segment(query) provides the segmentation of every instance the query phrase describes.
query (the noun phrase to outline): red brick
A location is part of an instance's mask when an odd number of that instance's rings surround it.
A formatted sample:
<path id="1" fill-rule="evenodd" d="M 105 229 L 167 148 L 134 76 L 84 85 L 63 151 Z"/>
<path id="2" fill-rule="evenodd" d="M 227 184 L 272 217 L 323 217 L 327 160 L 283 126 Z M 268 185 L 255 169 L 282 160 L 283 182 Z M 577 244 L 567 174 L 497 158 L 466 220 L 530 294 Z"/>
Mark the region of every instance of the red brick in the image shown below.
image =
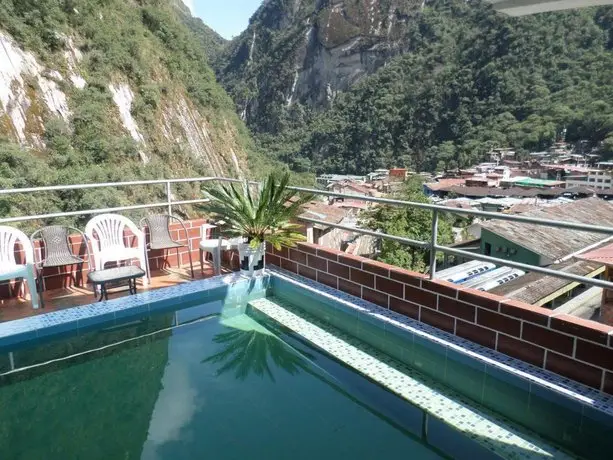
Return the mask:
<path id="1" fill-rule="evenodd" d="M 398 299 L 394 297 L 390 297 L 389 304 L 390 309 L 394 311 L 417 320 L 419 319 L 419 312 L 420 308 L 419 305 L 408 302 Z"/>
<path id="2" fill-rule="evenodd" d="M 372 260 L 366 259 L 362 263 L 362 269 L 369 272 L 385 277 L 389 277 L 389 270 L 390 266 L 387 264 Z"/>
<path id="3" fill-rule="evenodd" d="M 456 298 L 459 289 L 457 285 L 441 280 L 432 281 L 424 279 L 422 282 L 422 288 L 444 295 L 449 297 Z"/>
<path id="4" fill-rule="evenodd" d="M 292 272 L 297 273 L 297 263 L 289 260 L 287 259 L 281 259 L 281 268 Z"/>
<path id="5" fill-rule="evenodd" d="M 404 299 L 420 305 L 426 306 L 433 309 L 437 309 L 437 295 L 433 293 L 407 285 L 405 285 Z"/>
<path id="6" fill-rule="evenodd" d="M 300 264 L 306 265 L 307 263 L 307 254 L 301 251 L 291 248 L 289 251 L 289 259 Z"/>
<path id="7" fill-rule="evenodd" d="M 335 276 L 330 275 L 327 273 L 321 271 L 317 271 L 317 281 L 332 287 L 336 289 L 338 286 L 338 278 Z"/>
<path id="8" fill-rule="evenodd" d="M 298 249 L 304 252 L 315 255 L 317 254 L 317 250 L 318 246 L 313 244 L 307 243 L 298 243 L 297 248 L 298 246 Z"/>
<path id="9" fill-rule="evenodd" d="M 342 278 L 338 278 L 338 289 L 339 289 L 350 294 L 361 298 L 361 292 L 362 288 L 360 284 L 353 283 Z"/>
<path id="10" fill-rule="evenodd" d="M 603 370 L 577 361 L 573 359 L 550 351 L 547 355 L 545 368 L 560 375 L 567 377 L 585 384 L 594 388 L 600 389 Z"/>
<path id="11" fill-rule="evenodd" d="M 496 334 L 495 332 L 461 320 L 457 320 L 455 333 L 459 336 L 471 341 L 493 349 L 495 348 L 496 340 Z"/>
<path id="12" fill-rule="evenodd" d="M 312 268 L 326 272 L 327 272 L 327 260 L 316 256 L 310 255 L 308 255 L 307 261 L 307 265 Z"/>
<path id="13" fill-rule="evenodd" d="M 455 320 L 453 317 L 443 314 L 431 309 L 424 307 L 420 308 L 420 321 L 424 323 L 428 324 L 440 329 L 453 333 L 455 328 Z"/>
<path id="14" fill-rule="evenodd" d="M 306 266 L 298 264 L 298 274 L 314 280 L 316 280 L 317 276 L 317 272 L 316 270 Z"/>
<path id="15" fill-rule="evenodd" d="M 283 258 L 289 258 L 289 251 L 287 247 L 282 247 L 280 248 L 282 249 L 278 250 L 273 247 L 272 250 L 272 252 L 273 254 Z"/>
<path id="16" fill-rule="evenodd" d="M 339 252 L 332 249 L 326 248 L 318 248 L 317 251 L 317 256 L 331 260 L 336 261 L 338 260 L 338 254 Z"/>
<path id="17" fill-rule="evenodd" d="M 363 258 L 358 256 L 356 256 L 349 254 L 345 254 L 343 255 L 339 255 L 338 260 L 340 263 L 356 268 L 362 268 L 362 264 Z"/>
<path id="18" fill-rule="evenodd" d="M 526 342 L 502 334 L 498 334 L 497 346 L 497 350 L 505 354 L 540 367 L 543 367 L 545 350 L 542 348 Z"/>
<path id="19" fill-rule="evenodd" d="M 458 292 L 458 299 L 463 301 L 474 305 L 492 310 L 498 311 L 500 302 L 502 299 L 501 297 L 490 293 L 469 288 L 466 288 Z"/>
<path id="20" fill-rule="evenodd" d="M 363 299 L 381 306 L 387 308 L 388 308 L 389 296 L 386 294 L 364 287 L 362 290 L 362 297 Z"/>
<path id="21" fill-rule="evenodd" d="M 473 322 L 475 321 L 475 312 L 476 308 L 474 306 L 466 304 L 462 302 L 442 296 L 439 296 L 438 305 L 438 310 L 442 312 L 458 318 L 461 318 L 468 321 Z"/>
<path id="22" fill-rule="evenodd" d="M 572 337 L 559 333 L 555 331 L 528 323 L 523 323 L 522 339 L 531 343 L 537 344 L 546 348 L 552 350 L 568 355 L 572 355 L 573 351 L 573 344 L 574 340 Z"/>
<path id="23" fill-rule="evenodd" d="M 265 262 L 266 264 L 275 265 L 279 267 L 280 267 L 281 262 L 279 257 L 270 253 L 267 253 L 265 256 Z"/>
<path id="24" fill-rule="evenodd" d="M 563 332 L 607 345 L 609 332 L 613 331 L 613 326 L 610 326 L 592 321 L 565 314 L 561 314 L 551 318 L 550 323 L 550 327 Z"/>
<path id="25" fill-rule="evenodd" d="M 404 294 L 404 285 L 398 282 L 389 279 L 378 276 L 376 278 L 376 289 L 380 291 L 397 297 L 402 298 Z"/>
<path id="26" fill-rule="evenodd" d="M 602 389 L 605 393 L 613 394 L 613 373 L 607 372 L 605 372 L 604 383 L 604 385 Z"/>
<path id="27" fill-rule="evenodd" d="M 390 278 L 404 283 L 413 285 L 418 287 L 421 286 L 421 280 L 426 278 L 425 275 L 399 268 L 393 267 L 390 270 Z"/>
<path id="28" fill-rule="evenodd" d="M 350 269 L 345 265 L 340 264 L 336 262 L 330 261 L 328 261 L 328 272 L 337 276 L 347 279 L 349 279 L 349 275 Z"/>
<path id="29" fill-rule="evenodd" d="M 367 286 L 373 288 L 374 286 L 374 275 L 355 268 L 350 268 L 350 280 L 362 285 Z"/>
<path id="30" fill-rule="evenodd" d="M 483 326 L 514 336 L 519 337 L 521 332 L 521 321 L 489 310 L 479 308 L 477 311 L 477 323 Z"/>
<path id="31" fill-rule="evenodd" d="M 552 311 L 543 308 L 530 305 L 518 301 L 506 299 L 500 305 L 500 312 L 510 316 L 546 326 L 549 324 L 549 318 L 552 314 Z"/>
<path id="32" fill-rule="evenodd" d="M 613 349 L 595 344 L 579 339 L 577 339 L 575 354 L 576 359 L 608 369 L 613 371 Z"/>

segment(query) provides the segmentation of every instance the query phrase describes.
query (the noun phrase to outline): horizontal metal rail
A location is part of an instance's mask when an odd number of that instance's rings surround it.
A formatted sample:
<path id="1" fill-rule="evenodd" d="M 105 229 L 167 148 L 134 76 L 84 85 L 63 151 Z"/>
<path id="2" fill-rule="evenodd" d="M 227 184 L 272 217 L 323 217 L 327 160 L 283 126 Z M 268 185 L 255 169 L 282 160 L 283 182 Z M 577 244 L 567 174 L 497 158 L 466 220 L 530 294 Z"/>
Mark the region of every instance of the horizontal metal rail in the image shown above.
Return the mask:
<path id="1" fill-rule="evenodd" d="M 74 211 L 62 212 L 27 216 L 23 216 L 0 218 L 0 224 L 25 221 L 29 221 L 41 219 L 45 219 L 83 215 L 90 215 L 123 211 L 152 208 L 169 206 L 167 202 L 146 204 L 94 209 Z M 176 205 L 202 203 L 208 202 L 208 199 L 196 199 L 192 200 L 184 200 L 171 202 L 172 205 Z"/>
<path id="2" fill-rule="evenodd" d="M 613 234 L 613 227 L 600 226 L 576 222 L 560 221 L 518 216 L 499 213 L 446 207 L 441 205 L 436 205 L 392 199 L 372 197 L 363 195 L 355 195 L 331 192 L 314 189 L 299 187 L 290 187 L 292 190 L 329 196 L 352 199 L 396 206 L 408 206 L 433 211 L 481 217 L 498 220 L 502 220 L 546 226 L 592 232 L 596 233 Z"/>
<path id="3" fill-rule="evenodd" d="M 7 189 L 0 189 L 0 195 L 40 192 L 73 190 L 112 187 L 125 187 L 147 185 L 165 184 L 169 183 L 206 182 L 213 181 L 236 182 L 243 182 L 239 179 L 219 177 L 211 177 L 182 178 L 174 179 L 144 180 L 136 181 L 114 182 L 83 184 L 58 185 L 52 186 L 34 187 Z"/>
<path id="4" fill-rule="evenodd" d="M 398 236 L 385 234 L 381 232 L 363 229 L 359 229 L 354 227 L 338 224 L 331 224 L 325 221 L 309 218 L 300 217 L 300 221 L 303 221 L 316 224 L 323 225 L 349 231 L 372 236 L 379 238 L 383 238 L 401 243 L 426 249 L 430 247 L 430 243 Z"/>

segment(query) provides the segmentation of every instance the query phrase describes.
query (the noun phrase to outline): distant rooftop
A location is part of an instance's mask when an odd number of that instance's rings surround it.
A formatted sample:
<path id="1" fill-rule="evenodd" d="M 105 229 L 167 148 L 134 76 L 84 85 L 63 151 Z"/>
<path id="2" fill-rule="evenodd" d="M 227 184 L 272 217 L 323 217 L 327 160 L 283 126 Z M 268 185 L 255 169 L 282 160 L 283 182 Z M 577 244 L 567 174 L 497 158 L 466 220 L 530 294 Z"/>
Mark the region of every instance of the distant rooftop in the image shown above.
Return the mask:
<path id="1" fill-rule="evenodd" d="M 589 232 L 558 228 L 548 227 L 526 223 L 506 221 L 489 221 L 482 224 L 482 228 L 490 231 L 552 261 L 559 260 L 589 246 L 604 240 L 606 235 Z M 533 217 L 542 219 L 575 222 L 597 225 L 608 226 L 613 220 L 613 204 L 597 198 L 586 198 L 569 203 L 524 213 L 522 217 Z"/>
<path id="2" fill-rule="evenodd" d="M 514 181 L 515 185 L 521 186 L 534 187 L 555 187 L 563 185 L 564 181 L 549 180 L 545 179 L 530 178 L 525 178 L 518 180 Z"/>
<path id="3" fill-rule="evenodd" d="M 337 224 L 350 214 L 350 211 L 339 207 L 326 204 L 322 202 L 311 202 L 306 205 L 303 213 L 298 216 L 300 218 L 307 218 L 321 220 L 328 223 Z"/>
<path id="4" fill-rule="evenodd" d="M 558 291 L 572 289 L 576 283 L 572 281 L 532 272 L 495 288 L 488 292 L 494 294 L 528 303 L 532 305 L 542 306 L 554 298 L 562 294 Z M 568 260 L 568 261 L 553 265 L 548 268 L 572 274 L 584 276 L 595 276 L 602 271 L 602 265 L 597 263 L 583 260 Z"/>
<path id="5" fill-rule="evenodd" d="M 586 7 L 613 4 L 613 0 L 486 0 L 493 5 L 494 9 L 500 12 L 513 16 L 521 16 L 546 12 Z"/>
<path id="6" fill-rule="evenodd" d="M 611 244 L 606 246 L 587 252 L 577 256 L 579 258 L 585 260 L 601 263 L 604 265 L 613 266 L 613 244 Z"/>

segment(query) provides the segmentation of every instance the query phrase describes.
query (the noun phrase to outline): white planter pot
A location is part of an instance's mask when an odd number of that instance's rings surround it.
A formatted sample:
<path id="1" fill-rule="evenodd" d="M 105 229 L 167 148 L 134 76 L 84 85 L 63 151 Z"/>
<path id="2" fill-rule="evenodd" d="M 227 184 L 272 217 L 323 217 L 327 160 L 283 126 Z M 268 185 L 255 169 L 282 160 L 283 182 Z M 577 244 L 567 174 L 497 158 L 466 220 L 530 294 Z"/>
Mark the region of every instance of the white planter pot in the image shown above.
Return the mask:
<path id="1" fill-rule="evenodd" d="M 238 245 L 241 273 L 251 277 L 252 276 L 262 273 L 264 266 L 265 243 L 263 243 L 256 248 L 251 247 L 248 243 L 242 243 Z"/>

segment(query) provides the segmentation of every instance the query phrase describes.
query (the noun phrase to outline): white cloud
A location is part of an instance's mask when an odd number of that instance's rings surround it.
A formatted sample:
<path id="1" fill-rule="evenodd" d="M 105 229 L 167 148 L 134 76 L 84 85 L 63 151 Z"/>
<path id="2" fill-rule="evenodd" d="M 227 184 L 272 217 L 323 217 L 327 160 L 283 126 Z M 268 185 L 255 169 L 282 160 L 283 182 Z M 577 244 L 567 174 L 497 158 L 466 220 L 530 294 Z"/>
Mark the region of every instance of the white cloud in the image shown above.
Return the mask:
<path id="1" fill-rule="evenodd" d="M 194 0 L 182 0 L 185 5 L 189 8 L 192 14 L 194 14 L 194 8 L 195 8 L 194 4 Z"/>

